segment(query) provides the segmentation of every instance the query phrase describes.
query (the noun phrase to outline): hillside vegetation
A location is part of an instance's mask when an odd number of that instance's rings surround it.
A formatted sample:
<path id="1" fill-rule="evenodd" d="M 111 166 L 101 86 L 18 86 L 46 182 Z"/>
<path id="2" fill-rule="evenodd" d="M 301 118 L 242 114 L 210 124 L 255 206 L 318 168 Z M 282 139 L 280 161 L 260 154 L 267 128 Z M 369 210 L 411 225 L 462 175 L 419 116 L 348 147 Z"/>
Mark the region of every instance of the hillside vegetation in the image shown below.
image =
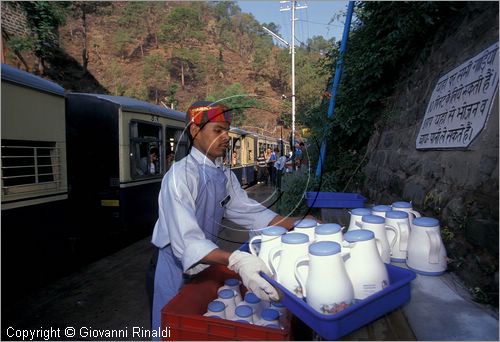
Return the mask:
<path id="1" fill-rule="evenodd" d="M 7 38 L 7 62 L 35 72 L 52 79 L 70 91 L 100 92 L 132 97 L 184 111 L 196 99 L 206 98 L 217 99 L 234 95 L 246 94 L 251 97 L 241 97 L 231 103 L 237 106 L 262 108 L 242 112 L 236 123 L 241 126 L 258 127 L 277 136 L 276 122 L 280 118 L 286 123 L 285 134 L 289 133 L 291 120 L 291 56 L 288 49 L 276 46 L 257 20 L 250 14 L 242 12 L 234 2 L 97 2 L 74 1 L 70 2 L 17 2 L 25 12 L 33 35 L 25 37 L 11 36 Z M 329 74 L 321 71 L 322 52 L 333 44 L 320 37 L 314 37 L 296 48 L 296 87 L 298 115 L 321 100 Z M 266 23 L 267 28 L 279 33 L 279 27 L 273 23 Z"/>

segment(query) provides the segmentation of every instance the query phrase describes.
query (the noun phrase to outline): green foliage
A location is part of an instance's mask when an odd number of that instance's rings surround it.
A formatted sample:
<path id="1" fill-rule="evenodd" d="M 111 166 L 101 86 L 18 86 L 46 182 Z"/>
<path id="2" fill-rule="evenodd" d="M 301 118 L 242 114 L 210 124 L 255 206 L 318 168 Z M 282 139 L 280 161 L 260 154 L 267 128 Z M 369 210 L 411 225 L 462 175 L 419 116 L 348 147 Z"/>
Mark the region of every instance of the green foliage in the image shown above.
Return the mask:
<path id="1" fill-rule="evenodd" d="M 197 7 L 175 7 L 165 19 L 163 23 L 160 27 L 159 40 L 165 42 L 171 42 L 178 43 L 182 48 L 190 39 L 199 40 L 204 38 L 203 29 L 205 24 L 201 17 L 201 13 Z"/>
<path id="2" fill-rule="evenodd" d="M 147 23 L 144 19 L 145 14 L 146 16 L 150 5 L 148 2 L 133 1 L 131 2 L 126 2 L 121 15 L 118 20 L 118 24 L 122 27 L 127 27 L 131 29 L 137 30 L 143 27 L 144 24 Z"/>
<path id="3" fill-rule="evenodd" d="M 128 48 L 133 39 L 130 32 L 128 30 L 122 29 L 121 28 L 114 32 L 112 36 L 111 44 L 117 55 L 123 58 L 126 58 L 128 54 Z"/>
<path id="4" fill-rule="evenodd" d="M 324 121 L 315 122 L 319 113 L 326 117 L 328 105 L 327 101 L 311 109 L 305 116 L 305 122 L 313 130 L 313 135 L 326 138 L 328 142 L 328 154 L 332 161 L 325 164 L 326 171 L 333 171 L 339 175 L 339 184 L 346 184 L 363 159 L 364 151 L 374 129 L 374 125 L 383 113 L 386 99 L 392 93 L 394 85 L 399 77 L 398 70 L 415 60 L 415 55 L 425 59 L 426 45 L 437 29 L 449 17 L 456 13 L 457 9 L 465 5 L 458 2 L 360 2 L 355 4 L 357 21 L 352 24 L 354 28 L 350 34 L 340 86 L 338 89 L 333 119 L 328 121 L 326 127 Z M 322 66 L 331 73 L 339 55 L 338 43 L 327 55 L 327 60 L 321 61 Z M 351 155 L 346 162 L 343 154 Z"/>
<path id="5" fill-rule="evenodd" d="M 141 83 L 137 85 L 127 85 L 127 86 L 123 94 L 123 96 L 135 98 L 146 101 L 150 100 L 148 96 L 148 90 L 145 84 Z"/>
<path id="6" fill-rule="evenodd" d="M 20 52 L 29 51 L 33 50 L 34 48 L 34 43 L 33 38 L 32 38 L 28 36 L 12 35 L 7 42 L 7 44 L 12 50 Z"/>
<path id="7" fill-rule="evenodd" d="M 111 79 L 110 84 L 103 85 L 108 89 L 109 89 L 112 95 L 122 96 L 125 91 L 126 87 L 125 82 L 123 78 L 124 74 L 122 67 L 117 59 L 113 58 L 109 64 L 109 66 L 107 69 L 107 73 L 109 74 L 108 79 Z"/>
<path id="8" fill-rule="evenodd" d="M 176 75 L 182 73 L 184 78 L 192 82 L 196 82 L 203 79 L 205 70 L 204 71 L 203 63 L 200 63 L 201 59 L 199 52 L 197 50 L 186 48 L 180 48 L 173 51 L 172 57 L 170 61 L 170 66 L 169 68 L 171 75 Z"/>
<path id="9" fill-rule="evenodd" d="M 168 104 L 172 104 L 175 106 L 177 106 L 178 102 L 175 96 L 179 88 L 179 85 L 175 83 L 173 83 L 169 85 L 167 92 L 166 100 Z"/>
<path id="10" fill-rule="evenodd" d="M 314 37 L 308 39 L 306 44 L 306 48 L 308 52 L 315 52 L 320 54 L 321 55 L 326 55 L 326 54 L 332 47 L 334 43 L 334 37 L 330 40 L 326 40 L 323 36 L 312 36 Z"/>
<path id="11" fill-rule="evenodd" d="M 156 104 L 167 95 L 165 90 L 168 84 L 167 81 L 169 78 L 169 62 L 165 58 L 165 57 L 159 54 L 152 54 L 145 57 L 144 60 L 144 64 L 142 72 L 142 82 L 146 87 L 149 100 L 153 100 Z"/>
<path id="12" fill-rule="evenodd" d="M 245 121 L 246 117 L 245 113 L 245 109 L 250 108 L 263 108 L 263 104 L 259 101 L 253 97 L 248 96 L 244 88 L 238 83 L 234 83 L 225 89 L 221 92 L 215 92 L 207 95 L 207 100 L 212 101 L 219 101 L 231 109 L 233 114 L 233 118 L 232 125 L 237 127 L 242 125 Z"/>
<path id="13" fill-rule="evenodd" d="M 287 173 L 282 176 L 282 192 L 280 200 L 276 203 L 277 212 L 281 215 L 289 215 L 296 216 L 305 214 L 309 209 L 306 204 L 305 197 L 305 192 L 315 192 L 319 191 L 326 192 L 333 192 L 337 191 L 335 178 L 336 176 L 331 173 L 325 173 L 320 180 L 318 179 L 306 172 L 307 173 Z M 310 171 L 314 174 L 314 169 Z"/>
<path id="14" fill-rule="evenodd" d="M 28 44 L 33 47 L 36 55 L 41 58 L 45 59 L 52 56 L 54 52 L 58 47 L 58 40 L 57 31 L 60 26 L 65 23 L 65 18 L 67 3 L 61 2 L 35 1 L 21 1 L 19 3 L 26 14 L 27 21 L 31 31 L 33 32 L 32 40 Z"/>
<path id="15" fill-rule="evenodd" d="M 95 16 L 110 14 L 110 7 L 113 3 L 110 1 L 70 1 L 69 4 L 69 11 L 73 17 L 78 18 L 84 19 L 90 15 L 97 15 Z"/>

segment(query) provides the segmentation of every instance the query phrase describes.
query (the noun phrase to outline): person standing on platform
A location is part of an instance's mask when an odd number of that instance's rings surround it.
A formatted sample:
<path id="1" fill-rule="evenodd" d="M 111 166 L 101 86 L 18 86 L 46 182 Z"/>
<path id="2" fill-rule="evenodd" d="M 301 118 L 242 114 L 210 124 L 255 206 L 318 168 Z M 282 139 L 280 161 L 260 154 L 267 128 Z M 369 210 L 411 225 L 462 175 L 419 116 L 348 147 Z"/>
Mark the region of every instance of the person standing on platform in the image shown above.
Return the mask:
<path id="1" fill-rule="evenodd" d="M 158 248 L 150 266 L 149 274 L 154 274 L 153 285 L 152 330 L 158 330 L 161 325 L 161 310 L 178 292 L 185 280 L 212 264 L 223 264 L 240 275 L 243 283 L 248 289 L 260 298 L 266 300 L 279 300 L 278 293 L 258 272 L 271 274 L 265 263 L 257 256 L 237 250 L 232 253 L 221 249 L 216 244 L 221 222 L 224 217 L 245 228 L 256 231 L 271 225 L 280 225 L 290 230 L 298 217 L 283 217 L 249 198 L 232 171 L 221 164 L 229 144 L 229 129 L 232 118 L 230 110 L 224 105 L 207 101 L 199 101 L 192 104 L 187 112 L 187 130 L 192 146 L 189 154 L 173 165 L 163 178 L 158 200 L 159 206 L 159 216 L 152 235 L 152 243 Z"/>
<path id="2" fill-rule="evenodd" d="M 281 190 L 281 182 L 282 176 L 284 172 L 285 164 L 287 159 L 288 158 L 284 155 L 278 158 L 274 165 L 275 169 L 276 179 L 276 185 L 277 189 Z"/>
<path id="3" fill-rule="evenodd" d="M 265 183 L 267 186 L 267 168 L 266 159 L 263 152 L 262 151 L 257 159 L 258 175 L 258 183 Z"/>
<path id="4" fill-rule="evenodd" d="M 275 163 L 277 159 L 276 152 L 269 149 L 270 152 L 269 155 L 268 159 L 266 160 L 268 168 L 269 176 L 271 185 L 274 186 L 276 185 L 275 170 L 274 163 Z"/>

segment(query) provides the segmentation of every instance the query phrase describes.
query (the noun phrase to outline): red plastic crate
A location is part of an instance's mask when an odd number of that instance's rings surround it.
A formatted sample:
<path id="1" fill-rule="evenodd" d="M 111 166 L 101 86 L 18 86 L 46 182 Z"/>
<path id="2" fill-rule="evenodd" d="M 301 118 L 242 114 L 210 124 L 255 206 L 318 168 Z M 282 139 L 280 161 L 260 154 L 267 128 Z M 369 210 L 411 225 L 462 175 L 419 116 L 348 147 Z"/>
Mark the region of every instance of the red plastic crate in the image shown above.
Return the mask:
<path id="1" fill-rule="evenodd" d="M 199 274 L 188 284 L 182 287 L 180 291 L 162 310 L 162 331 L 168 327 L 171 335 L 163 340 L 291 340 L 290 325 L 290 314 L 283 329 L 276 329 L 253 325 L 215 318 L 203 317 L 207 309 L 209 302 L 217 298 L 217 289 L 223 285 L 225 280 L 229 278 L 240 278 L 237 274 L 220 265 L 213 265 Z M 247 291 L 241 286 L 242 295 Z"/>

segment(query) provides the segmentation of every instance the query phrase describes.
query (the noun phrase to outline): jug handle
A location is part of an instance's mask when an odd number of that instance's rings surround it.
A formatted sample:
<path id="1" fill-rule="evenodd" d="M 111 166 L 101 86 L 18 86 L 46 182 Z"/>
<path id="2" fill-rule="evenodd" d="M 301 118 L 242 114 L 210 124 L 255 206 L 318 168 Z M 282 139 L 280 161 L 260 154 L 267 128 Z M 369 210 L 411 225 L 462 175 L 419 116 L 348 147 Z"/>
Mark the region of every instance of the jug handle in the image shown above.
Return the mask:
<path id="1" fill-rule="evenodd" d="M 282 248 L 281 250 L 281 246 L 277 246 L 273 248 L 272 248 L 269 253 L 269 263 L 270 269 L 276 280 L 277 280 L 277 269 L 278 267 L 274 265 L 274 262 L 276 255 L 281 254 Z"/>
<path id="2" fill-rule="evenodd" d="M 361 229 L 363 229 L 362 223 L 358 221 L 355 221 L 355 225 L 359 227 Z"/>
<path id="3" fill-rule="evenodd" d="M 416 217 L 414 218 L 421 217 L 421 214 L 418 212 L 412 209 L 412 210 L 409 211 Z"/>
<path id="4" fill-rule="evenodd" d="M 353 247 L 353 245 L 352 244 L 345 240 L 343 240 L 341 244 L 341 256 L 344 262 L 348 259 L 350 258 L 350 254 Z"/>
<path id="5" fill-rule="evenodd" d="M 439 254 L 440 248 L 441 246 L 439 236 L 437 232 L 433 230 L 434 231 L 426 231 L 428 237 L 430 242 L 429 261 L 429 263 L 434 264 L 438 264 L 439 262 Z"/>
<path id="6" fill-rule="evenodd" d="M 251 238 L 249 242 L 249 247 L 250 253 L 257 256 L 258 254 L 255 249 L 255 247 L 253 247 L 253 243 L 254 243 L 256 239 L 262 239 L 262 237 L 260 236 L 255 236 Z"/>
<path id="7" fill-rule="evenodd" d="M 407 251 L 408 247 L 409 229 L 409 224 L 406 222 L 402 224 L 400 223 L 402 222 L 398 222 L 398 225 L 400 233 L 400 250 L 403 251 Z"/>
<path id="8" fill-rule="evenodd" d="M 394 246 L 397 240 L 399 233 L 399 232 L 394 226 L 390 225 L 385 225 L 386 230 L 392 230 L 394 233 L 395 234 L 394 237 L 391 242 L 390 245 L 391 250 L 394 249 Z"/>
<path id="9" fill-rule="evenodd" d="M 380 240 L 381 239 L 375 238 L 376 245 L 379 256 L 382 254 L 382 244 Z"/>
<path id="10" fill-rule="evenodd" d="M 303 297 L 306 298 L 307 297 L 306 293 L 306 289 L 305 284 L 307 282 L 303 279 L 298 271 L 298 267 L 299 267 L 301 263 L 307 264 L 308 267 L 309 265 L 309 257 L 307 254 L 296 259 L 294 266 L 294 271 L 295 277 L 300 286 L 301 286 L 302 292 Z"/>

